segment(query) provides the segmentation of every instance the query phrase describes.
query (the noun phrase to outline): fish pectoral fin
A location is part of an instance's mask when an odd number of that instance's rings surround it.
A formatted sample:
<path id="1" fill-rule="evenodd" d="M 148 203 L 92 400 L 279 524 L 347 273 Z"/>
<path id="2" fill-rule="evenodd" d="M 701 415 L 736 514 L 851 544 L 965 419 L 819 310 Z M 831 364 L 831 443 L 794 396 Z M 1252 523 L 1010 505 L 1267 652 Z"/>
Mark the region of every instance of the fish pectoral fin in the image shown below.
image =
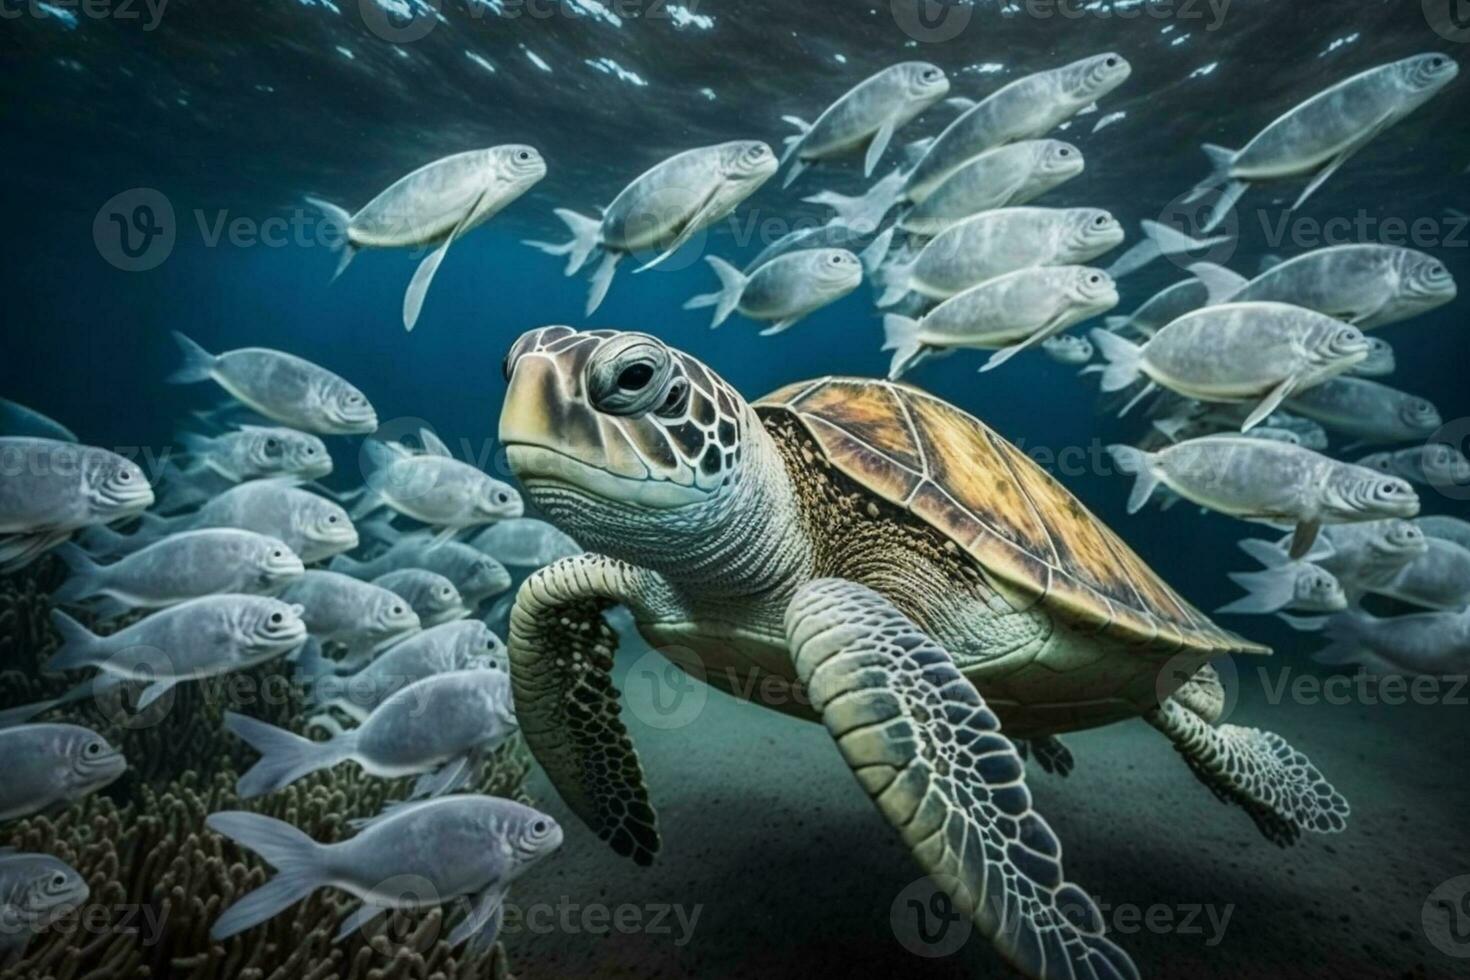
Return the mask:
<path id="1" fill-rule="evenodd" d="M 870 141 L 865 155 L 864 176 L 870 177 L 888 146 L 896 129 L 894 120 L 890 119 L 883 124 L 874 135 Z"/>
<path id="2" fill-rule="evenodd" d="M 1271 415 L 1280 405 L 1283 401 L 1293 393 L 1299 380 L 1297 376 L 1293 375 L 1282 381 L 1268 393 L 1247 417 L 1241 427 L 1241 432 L 1246 432 Z"/>
<path id="3" fill-rule="evenodd" d="M 1291 560 L 1299 560 L 1308 554 L 1318 535 L 1321 526 L 1319 522 L 1309 521 L 1297 524 L 1292 538 L 1288 555 Z"/>
<path id="4" fill-rule="evenodd" d="M 471 909 L 464 919 L 457 924 L 448 937 L 448 944 L 452 950 L 468 940 L 470 944 L 468 952 L 472 958 L 477 958 L 489 952 L 497 938 L 503 921 L 505 900 L 509 889 L 508 883 L 496 883 L 480 893 Z"/>
<path id="5" fill-rule="evenodd" d="M 789 317 L 776 321 L 766 328 L 758 332 L 760 336 L 769 336 L 781 333 L 788 329 L 797 322 L 801 317 Z"/>
<path id="6" fill-rule="evenodd" d="M 1292 206 L 1292 211 L 1300 208 L 1310 196 L 1350 158 L 1360 149 L 1375 138 L 1391 124 L 1393 118 L 1389 113 L 1366 129 L 1354 140 L 1345 147 L 1316 173 Z"/>
<path id="7" fill-rule="evenodd" d="M 636 269 L 635 274 L 645 271 L 660 264 L 675 253 L 709 222 L 713 220 L 719 206 L 720 198 L 716 188 L 712 187 L 699 206 L 686 222 L 674 240 L 655 258 Z"/>
<path id="8" fill-rule="evenodd" d="M 410 799 L 435 798 L 454 791 L 469 777 L 474 755 L 466 754 L 449 761 L 435 771 L 421 775 L 416 782 L 410 795 Z"/>
<path id="9" fill-rule="evenodd" d="M 427 291 L 450 246 L 465 229 L 471 220 L 479 211 L 488 191 L 482 191 L 462 216 L 454 228 L 441 244 L 421 262 L 413 277 L 405 294 L 403 312 L 405 331 L 412 331 L 420 315 Z"/>
<path id="10" fill-rule="evenodd" d="M 353 913 L 343 920 L 334 938 L 334 942 L 341 942 L 379 917 L 386 911 L 384 907 L 363 902 Z"/>
<path id="11" fill-rule="evenodd" d="M 161 679 L 150 684 L 140 693 L 137 703 L 136 710 L 141 712 L 170 691 L 178 682 L 174 679 Z"/>

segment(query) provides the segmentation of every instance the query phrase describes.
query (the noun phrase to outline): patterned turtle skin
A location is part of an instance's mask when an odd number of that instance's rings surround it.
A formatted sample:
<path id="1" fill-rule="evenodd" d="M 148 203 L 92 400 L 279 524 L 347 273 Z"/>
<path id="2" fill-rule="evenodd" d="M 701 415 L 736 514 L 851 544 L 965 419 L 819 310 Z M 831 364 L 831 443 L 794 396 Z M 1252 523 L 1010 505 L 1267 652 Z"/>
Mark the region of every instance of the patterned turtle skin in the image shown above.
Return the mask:
<path id="1" fill-rule="evenodd" d="M 1269 654 L 1270 650 L 1219 627 L 1183 599 L 1072 494 L 1013 445 L 972 416 L 923 391 L 904 384 L 859 378 L 829 377 L 788 385 L 753 403 L 764 420 L 782 412 L 797 420 L 832 465 L 853 481 L 946 536 L 995 577 L 1033 597 L 1080 628 L 1156 653 L 1190 652 L 1208 656 L 1235 653 Z"/>

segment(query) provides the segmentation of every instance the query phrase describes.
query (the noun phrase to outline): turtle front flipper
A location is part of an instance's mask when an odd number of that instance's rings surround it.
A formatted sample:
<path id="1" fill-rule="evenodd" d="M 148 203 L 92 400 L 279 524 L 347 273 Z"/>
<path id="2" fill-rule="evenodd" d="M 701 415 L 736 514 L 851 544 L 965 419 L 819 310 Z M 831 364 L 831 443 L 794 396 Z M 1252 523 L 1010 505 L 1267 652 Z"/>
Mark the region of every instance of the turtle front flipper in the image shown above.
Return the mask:
<path id="1" fill-rule="evenodd" d="M 1143 717 L 1170 739 L 1192 770 L 1219 799 L 1242 806 L 1266 838 L 1283 847 L 1296 842 L 1301 832 L 1336 833 L 1345 829 L 1350 805 L 1305 756 L 1275 733 L 1233 725 L 1217 725 L 1225 697 L 1216 672 L 1206 665 L 1168 700 Z"/>
<path id="2" fill-rule="evenodd" d="M 655 813 L 649 801 L 641 766 L 619 712 L 618 692 L 610 678 L 618 637 L 602 617 L 603 610 L 621 603 L 641 610 L 644 598 L 659 591 L 663 582 L 653 573 L 603 556 L 583 555 L 564 559 L 535 572 L 521 586 L 510 616 L 508 647 L 512 687 L 519 727 L 530 749 L 569 808 L 616 851 L 644 865 L 650 864 L 660 845 Z"/>
<path id="3" fill-rule="evenodd" d="M 841 579 L 820 579 L 801 587 L 787 609 L 785 627 L 797 675 L 854 774 L 918 860 L 1010 961 L 1032 978 L 1120 980 L 1139 976 L 1128 955 L 1106 938 L 1099 908 L 1081 888 L 1063 879 L 1059 839 L 1033 807 L 1020 757 L 973 685 L 957 670 L 949 654 L 876 591 Z"/>

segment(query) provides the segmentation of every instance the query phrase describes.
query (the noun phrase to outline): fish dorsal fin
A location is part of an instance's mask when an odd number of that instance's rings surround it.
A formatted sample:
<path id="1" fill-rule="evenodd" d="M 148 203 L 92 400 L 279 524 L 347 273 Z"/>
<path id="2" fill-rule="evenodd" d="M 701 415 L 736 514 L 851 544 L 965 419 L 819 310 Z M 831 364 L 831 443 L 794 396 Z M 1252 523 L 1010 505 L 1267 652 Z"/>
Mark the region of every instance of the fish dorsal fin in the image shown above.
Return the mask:
<path id="1" fill-rule="evenodd" d="M 427 454 L 442 457 L 452 457 L 451 453 L 447 447 L 437 435 L 427 428 L 420 428 L 419 434 L 424 450 Z"/>

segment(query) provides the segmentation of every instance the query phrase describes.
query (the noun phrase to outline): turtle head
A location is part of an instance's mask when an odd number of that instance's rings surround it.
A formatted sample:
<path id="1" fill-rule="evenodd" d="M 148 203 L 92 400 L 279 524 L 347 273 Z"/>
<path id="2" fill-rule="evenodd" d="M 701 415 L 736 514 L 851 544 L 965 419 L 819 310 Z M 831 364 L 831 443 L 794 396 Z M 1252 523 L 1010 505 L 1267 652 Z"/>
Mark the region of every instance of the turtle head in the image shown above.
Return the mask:
<path id="1" fill-rule="evenodd" d="M 503 362 L 509 386 L 498 429 L 511 468 L 533 500 L 558 525 L 595 550 L 616 553 L 626 550 L 628 536 L 640 530 L 677 526 L 694 532 L 706 505 L 718 500 L 736 477 L 742 458 L 741 438 L 753 426 L 760 428 L 752 410 L 736 391 L 697 360 L 646 334 L 600 330 L 581 332 L 557 325 L 528 332 L 518 339 Z"/>

